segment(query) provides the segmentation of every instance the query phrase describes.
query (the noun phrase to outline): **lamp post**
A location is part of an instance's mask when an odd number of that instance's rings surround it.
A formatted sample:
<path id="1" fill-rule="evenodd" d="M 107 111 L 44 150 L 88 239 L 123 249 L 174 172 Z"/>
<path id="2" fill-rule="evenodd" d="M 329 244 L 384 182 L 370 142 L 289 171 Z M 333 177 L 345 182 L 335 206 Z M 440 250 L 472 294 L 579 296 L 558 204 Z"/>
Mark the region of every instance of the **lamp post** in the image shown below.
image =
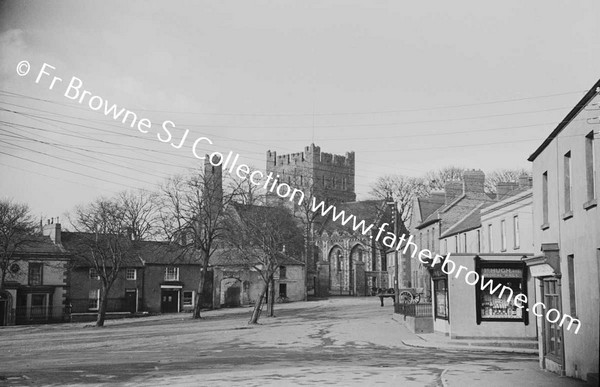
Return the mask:
<path id="1" fill-rule="evenodd" d="M 395 307 L 399 302 L 399 260 L 398 249 L 394 249 L 394 295 L 395 293 L 394 303 Z M 398 238 L 398 230 L 397 207 L 397 202 L 390 200 L 386 203 L 391 207 L 392 213 L 392 217 L 394 225 L 394 235 Z"/>

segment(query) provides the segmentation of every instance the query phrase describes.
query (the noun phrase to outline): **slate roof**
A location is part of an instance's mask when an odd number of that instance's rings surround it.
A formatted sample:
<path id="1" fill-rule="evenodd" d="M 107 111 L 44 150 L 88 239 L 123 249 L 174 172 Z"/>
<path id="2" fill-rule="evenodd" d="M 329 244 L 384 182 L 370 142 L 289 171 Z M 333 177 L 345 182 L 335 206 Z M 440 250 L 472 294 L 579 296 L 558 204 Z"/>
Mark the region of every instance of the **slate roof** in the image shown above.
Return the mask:
<path id="1" fill-rule="evenodd" d="M 445 204 L 445 196 L 433 195 L 434 196 L 416 198 L 419 204 L 419 207 L 421 219 L 426 219 Z"/>
<path id="2" fill-rule="evenodd" d="M 477 215 L 473 214 L 472 216 L 468 217 L 475 209 L 482 205 L 488 205 L 495 202 L 487 194 L 471 193 L 467 193 L 459 197 L 447 205 L 441 207 L 433 213 L 424 221 L 415 228 L 419 229 L 423 228 L 433 223 L 437 222 L 441 223 L 440 227 L 441 235 L 443 235 L 461 221 L 466 222 L 460 227 L 465 227 L 470 226 L 477 222 Z"/>
<path id="3" fill-rule="evenodd" d="M 128 255 L 124 257 L 124 261 L 121 267 L 141 267 L 145 264 L 159 264 L 163 265 L 178 264 L 200 264 L 199 256 L 185 251 L 182 247 L 172 243 L 156 241 L 132 241 L 133 245 Z M 88 233 L 68 232 L 61 232 L 61 238 L 63 247 L 75 255 L 74 261 L 76 266 L 85 267 L 90 265 L 83 255 L 86 254 L 85 243 L 85 238 L 93 235 Z"/>
<path id="4" fill-rule="evenodd" d="M 482 203 L 477 206 L 470 212 L 464 216 L 461 220 L 447 228 L 445 232 L 439 238 L 444 238 L 450 236 L 460 233 L 475 229 L 481 226 L 481 214 L 480 210 L 485 207 L 489 205 L 489 203 Z"/>
<path id="5" fill-rule="evenodd" d="M 36 256 L 43 255 L 66 255 L 67 253 L 65 249 L 61 246 L 53 243 L 49 236 L 36 235 L 32 235 L 31 240 L 26 242 L 22 244 L 15 250 L 15 254 L 26 259 L 26 255 L 31 254 L 35 254 Z"/>
<path id="6" fill-rule="evenodd" d="M 350 215 L 355 215 L 358 224 L 359 223 L 364 220 L 366 227 L 371 224 L 378 224 L 381 222 L 390 222 L 392 215 L 389 207 L 384 200 L 365 200 L 363 201 L 349 202 L 341 203 L 336 205 L 336 211 L 339 215 L 341 211 L 345 212 L 346 218 Z M 340 217 L 336 222 L 331 217 L 332 212 L 330 210 L 329 215 L 322 228 L 322 231 L 325 231 L 331 234 L 335 231 L 341 232 L 345 231 L 351 233 L 355 232 L 352 228 L 354 222 L 350 221 L 346 225 L 342 225 Z M 402 227 L 404 225 L 400 223 Z"/>

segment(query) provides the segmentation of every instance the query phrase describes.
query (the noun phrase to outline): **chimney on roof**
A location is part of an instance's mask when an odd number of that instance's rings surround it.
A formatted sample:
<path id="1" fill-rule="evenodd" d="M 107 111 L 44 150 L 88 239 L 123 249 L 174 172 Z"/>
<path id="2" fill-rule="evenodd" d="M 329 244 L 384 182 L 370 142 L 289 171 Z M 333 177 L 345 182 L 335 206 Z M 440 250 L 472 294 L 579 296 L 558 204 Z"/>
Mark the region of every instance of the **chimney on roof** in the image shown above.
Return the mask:
<path id="1" fill-rule="evenodd" d="M 48 220 L 48 224 L 44 226 L 42 230 L 42 234 L 45 236 L 49 236 L 51 240 L 54 244 L 60 245 L 62 243 L 61 240 L 61 225 L 62 224 L 58 223 L 58 217 L 57 219 L 57 223 L 50 223 L 50 220 Z"/>
<path id="2" fill-rule="evenodd" d="M 519 178 L 518 184 L 520 188 L 531 188 L 532 186 L 532 177 L 524 173 L 525 174 L 520 175 Z"/>
<path id="3" fill-rule="evenodd" d="M 515 189 L 519 188 L 519 183 L 515 182 L 498 182 L 496 188 L 496 195 L 497 193 L 496 199 L 500 201 L 508 196 L 509 196 L 510 192 L 514 191 Z"/>
<path id="4" fill-rule="evenodd" d="M 430 194 L 431 199 L 434 201 L 441 201 L 445 200 L 445 192 L 443 191 L 432 191 Z"/>
<path id="5" fill-rule="evenodd" d="M 465 193 L 475 193 L 484 194 L 485 173 L 481 170 L 477 170 L 473 169 L 474 170 L 468 170 L 463 173 L 463 178 L 465 189 Z"/>
<path id="6" fill-rule="evenodd" d="M 446 205 L 450 203 L 457 198 L 464 194 L 464 183 L 460 181 L 448 181 L 445 185 L 445 203 Z"/>

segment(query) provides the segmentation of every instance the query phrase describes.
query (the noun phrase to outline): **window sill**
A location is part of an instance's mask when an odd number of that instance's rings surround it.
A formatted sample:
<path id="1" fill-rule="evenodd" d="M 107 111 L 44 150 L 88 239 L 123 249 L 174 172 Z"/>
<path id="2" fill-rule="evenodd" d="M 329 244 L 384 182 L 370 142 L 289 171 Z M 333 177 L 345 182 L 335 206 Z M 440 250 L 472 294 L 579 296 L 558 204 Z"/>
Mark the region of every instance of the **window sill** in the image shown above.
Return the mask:
<path id="1" fill-rule="evenodd" d="M 569 219 L 573 217 L 573 213 L 572 211 L 568 211 L 563 214 L 562 215 L 562 219 L 565 220 Z"/>
<path id="2" fill-rule="evenodd" d="M 584 202 L 583 208 L 586 210 L 588 210 L 597 206 L 597 199 L 593 199 L 589 201 L 585 203 Z"/>
<path id="3" fill-rule="evenodd" d="M 541 230 L 545 230 L 550 228 L 550 225 L 547 223 L 545 223 L 540 226 Z"/>

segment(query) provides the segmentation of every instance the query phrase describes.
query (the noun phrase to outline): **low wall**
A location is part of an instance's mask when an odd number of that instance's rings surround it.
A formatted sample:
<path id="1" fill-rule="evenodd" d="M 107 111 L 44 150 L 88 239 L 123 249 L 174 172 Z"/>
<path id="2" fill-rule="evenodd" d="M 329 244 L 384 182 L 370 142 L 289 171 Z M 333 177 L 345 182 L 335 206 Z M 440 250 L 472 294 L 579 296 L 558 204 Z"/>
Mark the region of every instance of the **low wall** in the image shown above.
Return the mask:
<path id="1" fill-rule="evenodd" d="M 404 316 L 404 324 L 414 333 L 434 333 L 433 324 L 433 319 L 430 317 L 418 317 Z"/>

